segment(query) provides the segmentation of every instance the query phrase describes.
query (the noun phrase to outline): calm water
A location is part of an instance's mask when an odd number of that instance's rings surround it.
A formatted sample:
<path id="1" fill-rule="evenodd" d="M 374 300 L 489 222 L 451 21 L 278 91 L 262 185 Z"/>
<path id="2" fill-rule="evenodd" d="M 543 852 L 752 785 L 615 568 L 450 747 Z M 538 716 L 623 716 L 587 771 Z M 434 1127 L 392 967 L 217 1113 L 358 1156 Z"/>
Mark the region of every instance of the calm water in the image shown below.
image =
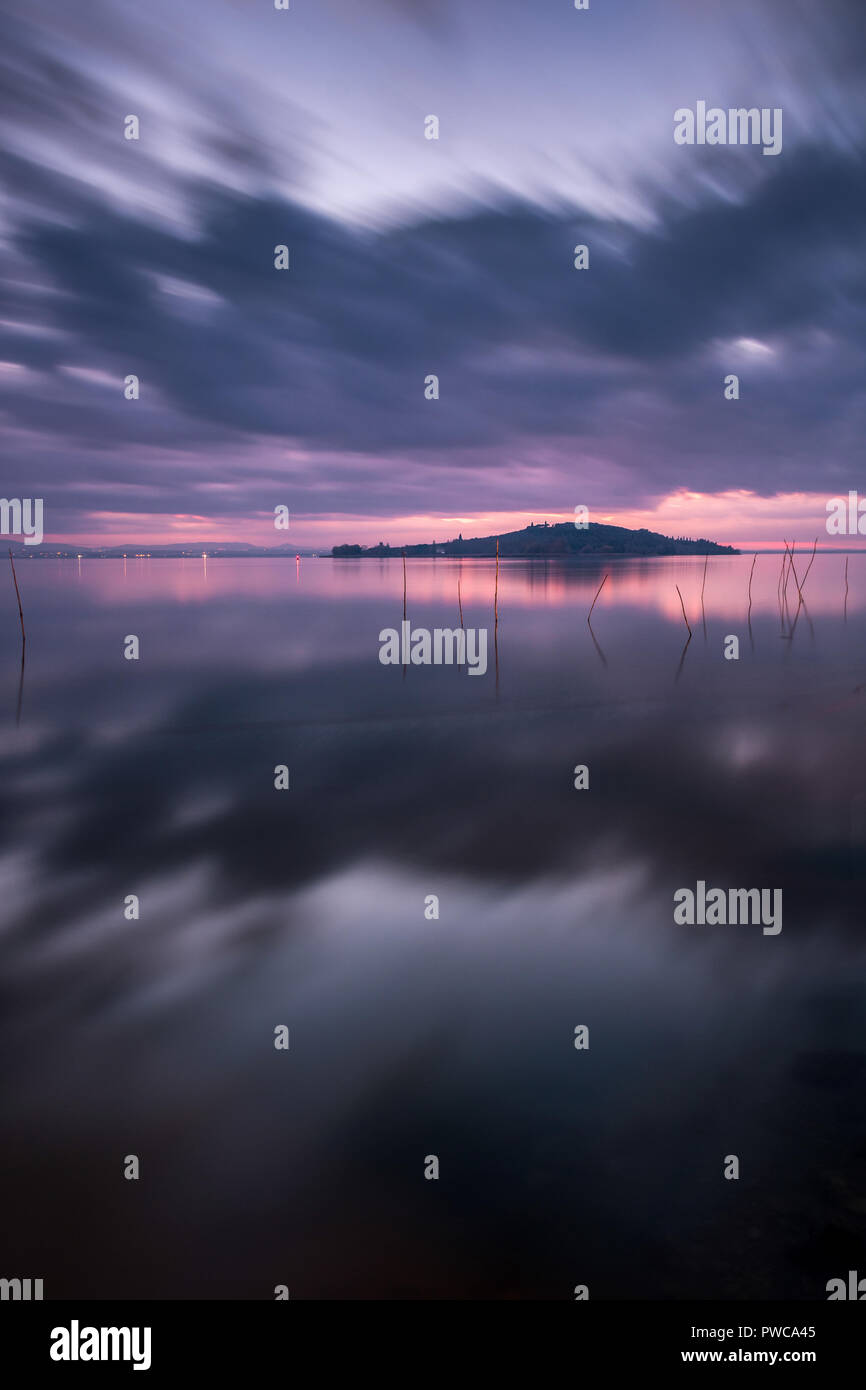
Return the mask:
<path id="1" fill-rule="evenodd" d="M 266 1298 L 283 1282 L 294 1298 L 565 1298 L 582 1282 L 593 1297 L 824 1298 L 827 1279 L 866 1267 L 866 983 L 863 906 L 866 889 L 866 556 L 851 556 L 846 609 L 842 555 L 816 558 L 798 617 L 793 581 L 780 619 L 777 556 L 758 557 L 747 624 L 748 556 L 710 559 L 701 619 L 702 558 L 582 564 L 502 563 L 495 652 L 492 562 L 409 561 L 407 606 L 412 626 L 456 626 L 459 578 L 466 626 L 490 627 L 489 670 L 483 678 L 452 668 L 380 666 L 378 632 L 403 618 L 399 561 L 19 561 L 28 639 L 23 688 L 11 575 L 2 635 L 2 1116 L 0 1275 L 44 1278 L 46 1297 Z M 675 926 L 672 894 L 701 878 L 711 886 L 783 888 L 783 928 Z M 123 1180 L 125 1155 L 139 1155 L 140 1181 Z M 140 921 L 124 920 L 124 897 L 140 895 Z M 588 630 L 585 616 L 606 567 L 608 579 Z M 290 766 L 291 790 L 274 790 L 274 767 Z M 590 1051 L 574 1050 L 575 1025 L 590 1026 Z M 740 1181 L 723 1180 L 727 1154 L 740 1156 Z M 277 1024 L 290 1026 L 290 1051 L 272 1047 Z M 137 634 L 140 661 L 123 660 L 123 639 Z M 740 660 L 723 659 L 726 635 L 740 636 Z M 573 789 L 577 763 L 589 765 L 590 790 Z M 440 1158 L 439 1182 L 423 1179 L 428 1154 Z M 424 919 L 428 894 L 440 897 L 439 920 Z M 678 585 L 695 635 L 687 649 Z"/>

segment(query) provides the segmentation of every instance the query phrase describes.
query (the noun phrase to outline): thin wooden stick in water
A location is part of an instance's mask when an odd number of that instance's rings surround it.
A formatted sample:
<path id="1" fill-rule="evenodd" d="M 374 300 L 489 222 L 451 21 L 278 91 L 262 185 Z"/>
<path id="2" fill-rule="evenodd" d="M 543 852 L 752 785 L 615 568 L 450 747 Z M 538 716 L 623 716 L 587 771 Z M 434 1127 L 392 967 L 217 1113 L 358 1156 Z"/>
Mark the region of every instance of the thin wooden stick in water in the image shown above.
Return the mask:
<path id="1" fill-rule="evenodd" d="M 800 587 L 794 563 L 794 554 L 796 542 L 794 538 L 792 540 L 789 557 L 790 561 L 788 575 L 786 579 L 783 591 L 783 600 L 786 600 L 787 584 L 791 574 L 793 574 L 798 593 L 800 593 Z"/>
<path id="2" fill-rule="evenodd" d="M 752 601 L 751 597 L 752 579 L 753 574 L 757 557 L 757 554 L 754 554 L 750 573 L 748 591 L 749 608 L 751 608 Z"/>
<path id="3" fill-rule="evenodd" d="M 813 550 L 802 583 L 799 587 L 800 595 L 802 599 L 802 590 L 805 585 L 806 579 L 815 557 L 817 546 L 817 538 L 816 536 L 813 546 Z"/>
<path id="4" fill-rule="evenodd" d="M 497 537 L 496 546 L 496 566 L 495 589 L 494 602 L 495 626 L 498 626 L 498 592 L 499 570 L 499 541 Z"/>
<path id="5" fill-rule="evenodd" d="M 9 548 L 9 555 L 18 605 L 20 622 L 22 634 L 22 641 L 26 645 L 26 635 L 23 618 L 23 613 L 20 596 L 11 548 Z"/>
<path id="6" fill-rule="evenodd" d="M 701 593 L 701 604 L 703 609 L 704 593 L 706 578 L 708 558 L 708 552 L 705 557 L 705 564 L 703 573 L 703 577 Z"/>
<path id="7" fill-rule="evenodd" d="M 406 583 L 406 566 L 405 562 L 406 558 L 404 549 L 402 557 L 403 579 L 403 619 L 406 620 L 406 602 L 407 598 Z"/>
<path id="8" fill-rule="evenodd" d="M 802 590 L 800 582 L 797 576 L 796 569 L 794 565 L 794 547 L 796 542 L 792 540 L 791 561 L 791 571 L 794 576 L 795 582 L 801 602 L 803 601 L 802 596 Z"/>
<path id="9" fill-rule="evenodd" d="M 461 627 L 462 629 L 464 626 L 464 622 L 462 606 L 461 589 L 461 582 L 458 578 L 458 602 Z"/>
<path id="10" fill-rule="evenodd" d="M 587 622 L 590 622 L 592 612 L 603 587 L 609 576 L 605 574 L 597 591 L 594 598 L 587 617 Z"/>
<path id="11" fill-rule="evenodd" d="M 683 600 L 678 585 L 675 585 L 678 595 L 679 595 L 684 619 L 689 633 L 689 637 L 691 638 L 692 632 L 687 618 Z"/>

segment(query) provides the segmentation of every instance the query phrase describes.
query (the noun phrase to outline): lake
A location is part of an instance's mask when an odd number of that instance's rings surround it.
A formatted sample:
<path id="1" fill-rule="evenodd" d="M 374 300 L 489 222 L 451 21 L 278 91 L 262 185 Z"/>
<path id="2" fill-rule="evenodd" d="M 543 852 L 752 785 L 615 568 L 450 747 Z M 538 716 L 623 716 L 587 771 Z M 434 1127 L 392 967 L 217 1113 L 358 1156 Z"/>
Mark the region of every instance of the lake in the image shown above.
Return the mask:
<path id="1" fill-rule="evenodd" d="M 382 666 L 378 634 L 404 618 L 400 560 L 24 560 L 16 563 L 28 637 L 23 682 L 15 592 L 8 574 L 0 720 L 2 845 L 3 1275 L 45 1279 L 45 1298 L 272 1299 L 279 1284 L 295 1299 L 505 1299 L 640 1298 L 826 1299 L 826 1281 L 866 1267 L 866 853 L 866 554 L 842 554 L 816 557 L 799 607 L 794 579 L 779 610 L 780 556 L 758 555 L 748 608 L 749 556 L 673 559 L 501 562 L 494 623 L 494 561 L 409 560 L 405 611 L 414 628 L 459 627 L 458 585 L 465 626 L 488 629 L 488 670 L 475 678 L 456 665 Z M 678 925 L 673 894 L 697 886 L 783 890 L 782 930 L 771 936 L 758 924 Z M 139 660 L 123 659 L 127 636 L 139 637 Z M 123 1178 L 129 1155 L 140 1160 L 138 1181 Z M 288 768 L 288 790 L 275 789 L 276 767 Z"/>

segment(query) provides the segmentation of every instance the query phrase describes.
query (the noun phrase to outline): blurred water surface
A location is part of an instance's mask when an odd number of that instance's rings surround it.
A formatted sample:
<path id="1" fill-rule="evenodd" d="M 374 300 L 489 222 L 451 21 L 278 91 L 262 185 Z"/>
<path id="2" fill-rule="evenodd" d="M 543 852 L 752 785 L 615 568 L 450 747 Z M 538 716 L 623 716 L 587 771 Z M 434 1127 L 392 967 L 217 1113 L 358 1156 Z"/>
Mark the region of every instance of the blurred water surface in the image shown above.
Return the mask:
<path id="1" fill-rule="evenodd" d="M 18 561 L 28 639 L 23 684 L 12 576 L 1 643 L 5 688 L 0 727 L 3 1113 L 1 1275 L 44 1278 L 46 1297 L 269 1298 L 280 1283 L 296 1298 L 567 1298 L 583 1282 L 593 1297 L 825 1298 L 824 1283 L 861 1263 L 866 1224 L 866 984 L 863 913 L 866 884 L 866 557 L 834 555 L 816 557 L 799 607 L 793 579 L 779 610 L 779 556 L 758 556 L 748 608 L 750 557 L 703 558 L 501 564 L 495 639 L 493 562 L 408 561 L 407 614 L 414 627 L 458 626 L 458 581 L 466 626 L 489 628 L 488 673 L 476 679 L 453 667 L 382 667 L 377 634 L 403 618 L 400 561 L 262 560 Z M 675 926 L 672 894 L 701 880 L 713 886 L 783 888 L 784 928 Z M 740 1156 L 740 1181 L 722 1179 L 727 1154 Z M 140 1157 L 141 1180 L 124 1181 L 123 1158 Z M 589 765 L 590 790 L 574 790 L 574 765 Z M 140 637 L 140 661 L 122 659 L 127 634 Z M 275 765 L 289 765 L 291 789 L 274 790 Z M 274 1050 L 274 1027 L 290 1027 L 290 1051 Z M 440 1181 L 423 1179 L 427 1154 L 440 1157 Z M 590 1050 L 574 1050 L 576 1025 L 590 1026 Z M 140 896 L 140 920 L 124 919 L 126 895 Z M 740 660 L 723 658 L 727 636 L 739 636 Z M 440 897 L 440 919 L 425 920 L 428 894 Z M 588 629 L 585 615 L 604 574 L 609 573 Z M 687 647 L 677 584 L 694 634 Z"/>

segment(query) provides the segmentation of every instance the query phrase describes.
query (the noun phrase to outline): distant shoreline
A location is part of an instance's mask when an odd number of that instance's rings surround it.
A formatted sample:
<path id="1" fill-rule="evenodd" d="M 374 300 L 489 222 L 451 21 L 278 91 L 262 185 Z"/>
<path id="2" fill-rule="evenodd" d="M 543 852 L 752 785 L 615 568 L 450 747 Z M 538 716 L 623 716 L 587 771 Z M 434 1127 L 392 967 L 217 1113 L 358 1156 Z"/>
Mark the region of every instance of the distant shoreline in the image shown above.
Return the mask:
<path id="1" fill-rule="evenodd" d="M 301 551 L 288 555 L 282 552 L 226 551 L 212 551 L 181 554 L 150 552 L 129 552 L 118 554 L 82 550 L 68 551 L 28 550 L 12 551 L 13 559 L 124 560 L 144 559 L 176 560 L 265 559 L 292 561 L 299 559 L 348 560 L 365 559 L 402 561 L 407 560 L 496 560 L 495 551 L 488 554 L 442 554 L 432 555 L 404 554 L 399 550 L 392 550 L 388 555 L 364 550 L 361 554 L 332 554 L 330 550 L 319 552 Z M 571 554 L 558 553 L 514 555 L 500 554 L 500 561 L 504 563 L 509 560 L 557 561 L 653 559 L 725 556 L 759 553 L 780 554 L 784 551 L 729 549 L 710 552 L 672 552 L 638 551 L 620 552 L 588 551 Z M 820 553 L 850 553 L 825 551 Z"/>
<path id="2" fill-rule="evenodd" d="M 726 549 L 709 552 L 691 552 L 633 551 L 625 552 L 587 551 L 570 554 L 553 553 L 547 554 L 499 554 L 500 563 L 511 561 L 569 562 L 588 560 L 609 562 L 618 560 L 722 557 L 726 558 L 755 553 L 784 553 L 784 551 L 748 551 L 737 549 Z M 403 555 L 401 551 L 396 550 L 386 555 L 367 552 L 357 555 L 321 555 L 317 557 L 344 561 L 360 559 L 389 560 L 447 560 L 496 560 L 495 551 L 487 554 L 471 554 Z"/>
<path id="3" fill-rule="evenodd" d="M 13 559 L 66 560 L 86 559 L 91 560 L 147 559 L 176 560 L 266 559 L 292 561 L 298 559 L 344 560 L 348 559 L 409 560 L 494 560 L 495 552 L 484 555 L 404 555 L 397 549 L 386 556 L 366 551 L 359 555 L 332 555 L 330 550 L 316 551 L 302 550 L 289 555 L 283 552 L 245 550 L 236 552 L 221 550 L 180 554 L 155 552 L 129 552 L 119 554 L 81 550 L 49 551 L 30 547 L 17 550 L 13 548 Z M 753 555 L 783 555 L 784 546 L 772 548 L 767 546 L 733 548 L 709 552 L 616 552 L 588 551 L 570 554 L 500 555 L 501 563 L 511 560 L 552 562 L 589 560 L 610 562 L 619 560 L 718 557 Z M 856 547 L 819 547 L 818 555 L 866 554 L 866 544 Z"/>

